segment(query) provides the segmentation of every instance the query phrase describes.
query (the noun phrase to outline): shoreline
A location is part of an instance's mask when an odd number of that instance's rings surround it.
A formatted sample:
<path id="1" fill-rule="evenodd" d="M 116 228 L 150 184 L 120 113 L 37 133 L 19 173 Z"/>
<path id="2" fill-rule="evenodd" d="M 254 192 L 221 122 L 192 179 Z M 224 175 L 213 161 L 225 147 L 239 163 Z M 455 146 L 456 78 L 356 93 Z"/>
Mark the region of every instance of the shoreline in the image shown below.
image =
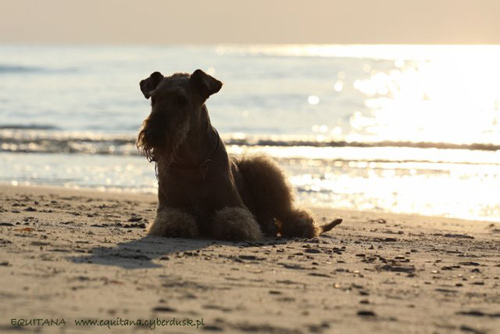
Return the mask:
<path id="1" fill-rule="evenodd" d="M 157 189 L 154 193 L 146 191 L 142 192 L 138 191 L 131 191 L 130 188 L 115 188 L 111 187 L 107 188 L 101 187 L 97 188 L 85 187 L 67 187 L 60 185 L 34 184 L 28 185 L 20 184 L 14 185 L 6 183 L 0 183 L 0 192 L 12 193 L 12 189 L 20 189 L 21 192 L 31 192 L 34 194 L 43 194 L 47 192 L 52 192 L 62 194 L 67 194 L 80 193 L 95 197 L 99 197 L 100 194 L 103 194 L 102 198 L 115 199 L 123 198 L 125 199 L 129 197 L 141 200 L 146 200 L 157 201 Z M 301 206 L 317 211 L 324 212 L 335 212 L 348 215 L 355 213 L 360 213 L 364 215 L 397 216 L 395 217 L 419 217 L 422 219 L 431 221 L 438 220 L 447 220 L 468 222 L 484 224 L 484 223 L 500 225 L 500 220 L 483 218 L 485 219 L 454 217 L 450 217 L 435 215 L 431 215 L 411 213 L 397 213 L 384 211 L 368 210 L 358 210 L 329 207 L 323 204 L 309 206 L 307 203 Z"/>
<path id="2" fill-rule="evenodd" d="M 344 223 L 316 239 L 291 239 L 269 238 L 257 243 L 222 242 L 208 239 L 171 239 L 146 236 L 145 229 L 154 218 L 157 195 L 79 190 L 55 187 L 0 185 L 0 293 L 2 297 L 0 327 L 1 332 L 18 332 L 11 319 L 65 319 L 66 325 L 21 326 L 27 332 L 51 333 L 63 331 L 67 333 L 96 332 L 98 325 L 77 326 L 74 321 L 79 319 L 116 320 L 156 319 L 165 320 L 178 319 L 204 320 L 201 327 L 178 324 L 171 328 L 162 328 L 161 321 L 154 330 L 181 333 L 212 331 L 232 333 L 334 333 L 431 333 L 492 333 L 500 329 L 500 245 L 500 223 L 411 215 L 312 208 L 318 223 L 337 216 L 344 218 Z M 107 332 L 115 333 L 148 331 L 153 329 L 108 322 Z"/>

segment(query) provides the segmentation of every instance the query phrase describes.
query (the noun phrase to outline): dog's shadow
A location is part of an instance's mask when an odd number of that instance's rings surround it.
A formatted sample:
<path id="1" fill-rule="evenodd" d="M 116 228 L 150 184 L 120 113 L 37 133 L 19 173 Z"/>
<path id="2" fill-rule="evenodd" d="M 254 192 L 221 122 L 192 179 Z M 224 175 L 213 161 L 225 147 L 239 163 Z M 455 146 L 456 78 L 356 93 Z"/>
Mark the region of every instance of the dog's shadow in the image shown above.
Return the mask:
<path id="1" fill-rule="evenodd" d="M 154 260 L 167 261 L 177 254 L 183 252 L 195 252 L 207 247 L 215 242 L 214 240 L 192 239 L 179 239 L 150 236 L 149 235 L 139 239 L 127 242 L 120 243 L 113 247 L 107 247 L 99 246 L 90 250 L 91 255 L 73 257 L 69 260 L 75 263 L 91 263 L 112 266 L 118 266 L 127 269 L 155 268 L 162 267 L 162 265 L 154 262 Z"/>
<path id="2" fill-rule="evenodd" d="M 160 261 L 167 261 L 179 255 L 198 256 L 199 251 L 214 244 L 238 247 L 246 247 L 269 244 L 286 243 L 288 239 L 282 239 L 270 238 L 257 243 L 216 241 L 212 239 L 191 239 L 169 238 L 150 236 L 146 236 L 141 239 L 120 243 L 113 247 L 107 247 L 99 246 L 90 250 L 91 255 L 84 255 L 70 258 L 69 260 L 75 263 L 90 263 L 111 266 L 116 266 L 128 269 L 135 269 L 156 268 L 163 267 Z"/>

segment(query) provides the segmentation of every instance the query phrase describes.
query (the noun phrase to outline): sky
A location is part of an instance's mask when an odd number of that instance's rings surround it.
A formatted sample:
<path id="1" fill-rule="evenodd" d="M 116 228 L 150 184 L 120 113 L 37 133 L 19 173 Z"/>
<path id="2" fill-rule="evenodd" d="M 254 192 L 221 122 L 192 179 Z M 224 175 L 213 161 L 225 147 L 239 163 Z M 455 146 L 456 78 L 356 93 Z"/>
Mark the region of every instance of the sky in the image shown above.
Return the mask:
<path id="1" fill-rule="evenodd" d="M 216 44 L 231 43 L 336 44 L 500 44 L 500 0 L 302 0 L 135 0 L 0 0 L 0 43 L 102 44 Z"/>

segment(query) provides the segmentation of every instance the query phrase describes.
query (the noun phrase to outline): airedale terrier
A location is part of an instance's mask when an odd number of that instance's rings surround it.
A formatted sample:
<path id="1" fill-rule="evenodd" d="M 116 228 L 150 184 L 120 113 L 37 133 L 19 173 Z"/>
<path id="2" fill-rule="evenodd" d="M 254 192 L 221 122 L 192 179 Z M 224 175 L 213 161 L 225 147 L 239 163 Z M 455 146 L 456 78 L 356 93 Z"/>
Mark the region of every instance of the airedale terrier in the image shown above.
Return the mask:
<path id="1" fill-rule="evenodd" d="M 158 180 L 158 206 L 155 220 L 148 232 L 152 235 L 188 238 L 202 236 L 234 241 L 259 240 L 263 235 L 310 238 L 329 230 L 340 223 L 343 219 L 337 219 L 324 226 L 317 226 L 309 211 L 295 207 L 293 192 L 282 171 L 272 159 L 262 156 L 238 159 L 228 156 L 225 146 L 218 133 L 211 123 L 205 101 L 221 89 L 223 83 L 200 70 L 196 70 L 193 74 L 178 73 L 166 77 L 158 72 L 151 73 L 150 77 L 140 82 L 140 89 L 146 98 L 151 98 L 152 111 L 143 123 L 138 136 L 137 146 L 149 161 L 155 162 Z"/>

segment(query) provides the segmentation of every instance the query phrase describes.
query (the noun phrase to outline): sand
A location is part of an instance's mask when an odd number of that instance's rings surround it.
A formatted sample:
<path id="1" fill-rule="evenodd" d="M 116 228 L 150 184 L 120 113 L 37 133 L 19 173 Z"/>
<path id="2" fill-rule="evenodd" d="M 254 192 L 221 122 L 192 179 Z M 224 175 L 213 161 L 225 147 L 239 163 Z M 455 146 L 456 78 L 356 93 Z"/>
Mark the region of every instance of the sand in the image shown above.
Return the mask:
<path id="1" fill-rule="evenodd" d="M 317 239 L 267 239 L 258 243 L 237 243 L 208 240 L 172 239 L 146 236 L 146 228 L 154 218 L 156 198 L 150 195 L 101 193 L 53 188 L 0 186 L 0 332 L 75 333 L 190 333 L 207 332 L 242 333 L 500 333 L 500 224 L 429 217 L 320 209 L 313 209 L 320 223 L 340 215 L 345 220 L 341 225 Z M 95 325 L 77 326 L 74 321 L 97 320 Z M 131 321 L 155 320 L 142 327 Z"/>

